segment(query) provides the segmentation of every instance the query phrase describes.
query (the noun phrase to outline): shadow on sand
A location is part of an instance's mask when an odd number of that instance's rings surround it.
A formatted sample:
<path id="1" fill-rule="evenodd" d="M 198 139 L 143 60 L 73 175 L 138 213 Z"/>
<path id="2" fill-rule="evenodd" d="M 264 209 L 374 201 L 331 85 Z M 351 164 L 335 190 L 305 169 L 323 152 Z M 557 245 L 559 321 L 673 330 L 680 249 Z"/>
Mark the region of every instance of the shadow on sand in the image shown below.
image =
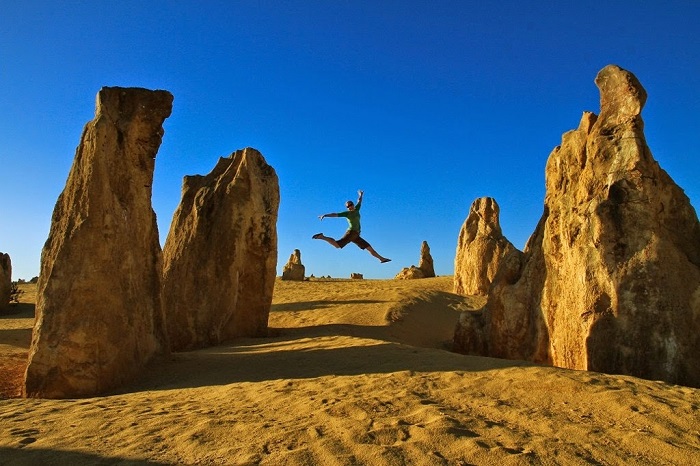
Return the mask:
<path id="1" fill-rule="evenodd" d="M 519 366 L 533 365 L 525 362 L 462 355 L 442 350 L 416 347 L 395 342 L 373 339 L 372 335 L 381 333 L 382 327 L 334 324 L 306 328 L 284 329 L 284 335 L 278 338 L 251 339 L 239 340 L 230 344 L 183 353 L 173 353 L 167 361 L 160 361 L 153 365 L 141 379 L 121 389 L 117 393 L 125 393 L 137 391 L 178 389 L 246 382 L 256 382 L 285 379 L 302 379 L 329 376 L 347 376 L 369 374 L 384 374 L 403 371 L 424 372 L 480 371 Z"/>
<path id="2" fill-rule="evenodd" d="M 0 447 L 0 464 L 25 465 L 29 466 L 42 464 L 47 465 L 113 465 L 117 464 L 121 466 L 156 466 L 164 465 L 168 464 L 144 460 L 133 460 L 116 457 L 108 457 L 82 452 L 35 448 L 29 449 L 21 449 L 25 445 L 21 445 L 15 448 Z"/>
<path id="3" fill-rule="evenodd" d="M 349 300 L 345 301 L 325 300 L 316 300 L 318 301 L 299 302 L 272 304 L 270 312 L 272 313 L 276 312 L 299 311 L 309 311 L 326 308 L 334 307 L 340 305 L 378 304 L 386 301 L 370 300 Z"/>
<path id="4" fill-rule="evenodd" d="M 0 311 L 0 319 L 11 319 L 30 318 L 34 318 L 35 310 L 35 304 L 31 303 L 20 303 L 16 304 L 11 304 L 9 307 L 2 311 Z"/>

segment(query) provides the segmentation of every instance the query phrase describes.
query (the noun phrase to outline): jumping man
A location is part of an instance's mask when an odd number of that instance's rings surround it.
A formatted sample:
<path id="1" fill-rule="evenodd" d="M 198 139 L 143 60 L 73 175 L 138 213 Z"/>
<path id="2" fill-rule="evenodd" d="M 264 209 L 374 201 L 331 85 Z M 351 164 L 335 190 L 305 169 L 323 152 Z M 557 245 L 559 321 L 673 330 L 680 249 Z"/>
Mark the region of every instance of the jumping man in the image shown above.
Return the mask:
<path id="1" fill-rule="evenodd" d="M 351 201 L 346 202 L 347 211 L 336 213 L 323 214 L 318 217 L 322 220 L 326 217 L 345 217 L 349 225 L 348 229 L 341 238 L 336 240 L 321 233 L 314 235 L 312 239 L 320 239 L 325 241 L 337 248 L 342 248 L 350 242 L 355 243 L 360 249 L 367 250 L 371 255 L 380 260 L 381 263 L 389 262 L 391 260 L 384 257 L 377 253 L 368 242 L 360 236 L 361 227 L 360 226 L 360 211 L 363 195 L 363 190 L 358 190 L 358 200 L 356 204 Z"/>

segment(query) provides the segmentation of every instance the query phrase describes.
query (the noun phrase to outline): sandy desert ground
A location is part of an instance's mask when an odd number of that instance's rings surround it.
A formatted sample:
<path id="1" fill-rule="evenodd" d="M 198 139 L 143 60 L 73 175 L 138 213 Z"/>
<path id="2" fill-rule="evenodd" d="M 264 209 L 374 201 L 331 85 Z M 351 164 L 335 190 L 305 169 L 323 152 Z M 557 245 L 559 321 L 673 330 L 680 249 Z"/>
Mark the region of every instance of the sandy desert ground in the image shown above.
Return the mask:
<path id="1" fill-rule="evenodd" d="M 35 289 L 30 285 L 15 313 L 0 316 L 0 391 L 0 465 L 68 464 L 391 465 L 551 464 L 582 465 L 681 465 L 700 464 L 700 390 L 630 377 L 537 366 L 522 362 L 459 355 L 446 351 L 459 311 L 480 306 L 478 298 L 464 298 L 451 294 L 451 276 L 420 280 L 344 280 L 277 283 L 270 321 L 270 338 L 242 339 L 220 347 L 173 355 L 151 367 L 141 379 L 115 393 L 89 399 L 51 400 L 12 398 L 30 340 Z"/>

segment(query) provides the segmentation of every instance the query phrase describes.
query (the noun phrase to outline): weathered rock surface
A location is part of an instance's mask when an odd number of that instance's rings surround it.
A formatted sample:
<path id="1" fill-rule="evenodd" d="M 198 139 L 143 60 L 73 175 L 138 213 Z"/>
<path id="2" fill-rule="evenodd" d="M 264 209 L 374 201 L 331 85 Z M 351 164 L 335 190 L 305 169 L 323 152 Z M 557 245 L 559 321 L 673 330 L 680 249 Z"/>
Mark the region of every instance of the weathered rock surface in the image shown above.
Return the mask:
<path id="1" fill-rule="evenodd" d="M 472 203 L 469 214 L 461 228 L 459 235 L 455 259 L 454 276 L 454 293 L 462 295 L 487 295 L 492 282 L 503 260 L 511 254 L 517 255 L 522 254 L 506 238 L 502 233 L 500 222 L 500 209 L 495 199 L 488 197 L 481 197 Z"/>
<path id="2" fill-rule="evenodd" d="M 530 360 L 562 367 L 625 374 L 700 387 L 700 226 L 697 215 L 683 191 L 654 160 L 644 138 L 641 112 L 647 94 L 634 75 L 612 64 L 601 70 L 596 79 L 601 95 L 600 116 L 585 112 L 578 128 L 563 135 L 562 144 L 551 153 L 546 166 L 546 192 L 544 213 L 526 248 L 523 260 L 506 263 L 497 273 L 484 312 L 462 317 L 458 331 L 461 350 L 499 357 Z"/>
<path id="3" fill-rule="evenodd" d="M 404 268 L 393 278 L 397 279 L 418 279 L 435 277 L 434 264 L 433 259 L 430 253 L 430 249 L 427 242 L 423 240 L 421 247 L 418 267 L 411 265 L 410 267 Z"/>
<path id="4" fill-rule="evenodd" d="M 34 397 L 57 398 L 95 395 L 129 380 L 155 355 L 167 351 L 167 340 L 162 313 L 161 292 L 162 257 L 155 214 L 151 206 L 151 189 L 155 160 L 164 133 L 162 125 L 171 112 L 173 97 L 169 92 L 134 88 L 105 88 L 97 93 L 95 118 L 85 126 L 65 188 L 58 199 L 53 213 L 49 236 L 42 251 L 41 270 L 37 288 L 36 318 L 25 378 L 24 395 Z"/>
<path id="5" fill-rule="evenodd" d="M 288 261 L 283 268 L 283 271 L 281 279 L 284 280 L 299 281 L 303 281 L 305 277 L 305 268 L 301 261 L 301 255 L 299 249 L 295 249 L 291 255 Z"/>
<path id="6" fill-rule="evenodd" d="M 164 249 L 164 298 L 170 342 L 172 350 L 183 350 L 214 345 L 231 338 L 243 336 L 265 336 L 276 274 L 277 252 L 277 232 L 276 225 L 280 198 L 278 178 L 274 170 L 257 150 L 248 147 L 219 160 L 212 172 L 205 176 L 186 176 L 183 181 L 182 200 L 174 215 Z"/>
<path id="7" fill-rule="evenodd" d="M 11 294 L 12 278 L 11 260 L 9 254 L 0 252 L 0 312 L 6 310 L 9 306 Z"/>

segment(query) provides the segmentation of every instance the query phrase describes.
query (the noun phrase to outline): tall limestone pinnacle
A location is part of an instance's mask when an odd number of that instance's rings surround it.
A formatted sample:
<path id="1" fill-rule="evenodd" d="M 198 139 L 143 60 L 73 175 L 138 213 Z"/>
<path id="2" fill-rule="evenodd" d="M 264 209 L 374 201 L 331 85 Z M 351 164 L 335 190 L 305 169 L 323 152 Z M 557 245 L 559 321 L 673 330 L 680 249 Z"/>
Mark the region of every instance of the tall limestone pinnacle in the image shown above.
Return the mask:
<path id="1" fill-rule="evenodd" d="M 599 71 L 595 81 L 600 91 L 600 115 L 585 112 L 577 129 L 564 133 L 561 144 L 552 151 L 547 162 L 544 213 L 526 247 L 521 262 L 504 265 L 496 274 L 483 312 L 463 315 L 455 335 L 455 348 L 460 351 L 514 359 L 523 359 L 563 367 L 624 374 L 700 387 L 700 223 L 688 198 L 654 159 L 645 141 L 641 114 L 647 95 L 635 75 L 612 64 Z"/>
<path id="2" fill-rule="evenodd" d="M 173 97 L 169 92 L 132 88 L 104 87 L 97 94 L 95 117 L 84 128 L 66 184 L 54 208 L 49 235 L 42 252 L 40 274 L 37 291 L 36 317 L 23 393 L 27 396 L 58 398 L 94 395 L 124 383 L 136 375 L 153 356 L 167 351 L 168 346 L 162 311 L 161 294 L 162 259 L 155 214 L 151 206 L 151 188 L 156 155 L 163 137 L 163 122 L 171 114 Z"/>
<path id="3" fill-rule="evenodd" d="M 245 148 L 219 160 L 212 172 L 205 176 L 185 176 L 183 183 L 181 202 L 174 215 L 164 249 L 164 295 L 168 332 L 172 349 L 178 351 L 215 345 L 232 338 L 243 336 L 251 337 L 267 335 L 267 325 L 276 273 L 277 253 L 277 233 L 276 224 L 280 199 L 278 179 L 274 169 L 267 163 L 261 153 L 252 148 Z"/>

